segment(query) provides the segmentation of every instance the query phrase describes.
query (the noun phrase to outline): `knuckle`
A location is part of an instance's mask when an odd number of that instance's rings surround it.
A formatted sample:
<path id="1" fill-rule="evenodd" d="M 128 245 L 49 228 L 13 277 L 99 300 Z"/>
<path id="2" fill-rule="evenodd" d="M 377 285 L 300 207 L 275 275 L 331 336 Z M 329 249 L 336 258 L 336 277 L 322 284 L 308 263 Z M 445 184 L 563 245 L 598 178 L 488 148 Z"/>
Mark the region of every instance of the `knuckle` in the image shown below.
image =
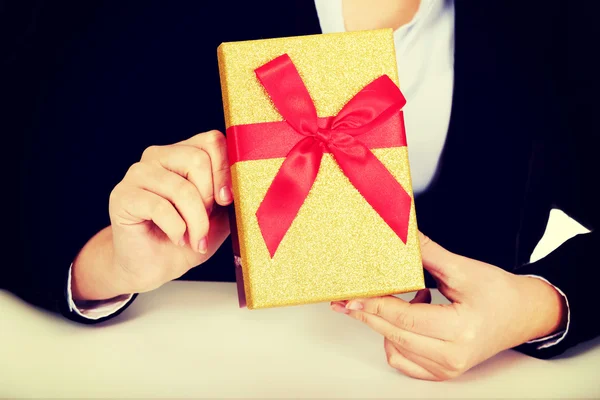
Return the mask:
<path id="1" fill-rule="evenodd" d="M 142 160 L 151 160 L 155 158 L 156 158 L 157 153 L 159 152 L 160 146 L 154 145 L 147 147 L 142 153 L 141 161 Z"/>
<path id="2" fill-rule="evenodd" d="M 181 201 L 190 202 L 188 201 L 193 201 L 198 198 L 199 195 L 197 189 L 188 181 L 184 179 L 181 179 L 174 183 L 174 188 L 173 188 L 175 196 Z"/>
<path id="3" fill-rule="evenodd" d="M 123 208 L 123 192 L 122 185 L 118 183 L 112 190 L 109 195 L 109 214 L 112 216 L 114 212 L 116 212 L 119 208 Z"/>
<path id="4" fill-rule="evenodd" d="M 398 314 L 396 318 L 395 324 L 401 328 L 407 330 L 414 330 L 416 323 L 416 321 L 414 315 L 412 315 L 408 314 L 404 312 L 399 314 Z"/>
<path id="5" fill-rule="evenodd" d="M 109 196 L 109 204 L 112 205 L 119 207 L 122 207 L 128 204 L 127 197 L 128 197 L 123 187 L 119 185 L 117 185 L 111 192 Z"/>
<path id="6" fill-rule="evenodd" d="M 169 210 L 171 206 L 169 202 L 168 201 L 164 199 L 160 199 L 155 202 L 151 207 L 151 212 L 153 216 L 156 216 L 168 214 Z"/>
<path id="7" fill-rule="evenodd" d="M 379 299 L 377 300 L 375 300 L 373 304 L 373 313 L 376 315 L 381 316 L 383 313 L 383 307 L 384 309 L 383 302 Z"/>
<path id="8" fill-rule="evenodd" d="M 135 209 L 137 199 L 132 188 L 127 185 L 125 185 L 121 182 L 113 188 L 109 196 L 109 213 L 118 210 L 130 210 Z"/>
<path id="9" fill-rule="evenodd" d="M 396 329 L 393 330 L 393 331 L 389 333 L 389 335 L 388 339 L 393 342 L 406 349 L 409 350 L 411 349 L 410 345 L 411 345 L 410 341 L 405 337 L 400 330 Z"/>
<path id="10" fill-rule="evenodd" d="M 207 168 L 210 162 L 208 154 L 204 151 L 198 149 L 194 151 L 190 157 L 190 165 L 195 168 L 202 169 Z"/>
<path id="11" fill-rule="evenodd" d="M 361 312 L 356 312 L 355 316 L 357 320 L 361 321 L 359 322 L 367 323 L 369 322 L 369 318 L 367 313 Z"/>
<path id="12" fill-rule="evenodd" d="M 215 201 L 214 193 L 211 191 L 209 195 L 208 193 L 204 195 L 203 193 L 202 198 L 202 199 L 207 208 L 211 207 Z"/>
<path id="13" fill-rule="evenodd" d="M 222 159 L 216 166 L 214 172 L 219 173 L 224 173 L 229 171 L 230 169 L 230 167 L 228 162 L 226 159 Z"/>
<path id="14" fill-rule="evenodd" d="M 226 141 L 225 142 L 225 138 L 224 134 L 217 130 L 212 130 L 203 134 L 206 138 L 207 143 L 214 146 L 219 147 L 224 146 Z"/>
<path id="15" fill-rule="evenodd" d="M 137 180 L 144 176 L 146 168 L 145 167 L 141 162 L 137 162 L 131 165 L 126 173 L 125 178 L 128 179 Z"/>
<path id="16" fill-rule="evenodd" d="M 121 192 L 122 194 L 121 183 L 119 183 L 112 189 L 109 195 L 109 204 L 118 204 L 119 201 L 122 196 Z"/>

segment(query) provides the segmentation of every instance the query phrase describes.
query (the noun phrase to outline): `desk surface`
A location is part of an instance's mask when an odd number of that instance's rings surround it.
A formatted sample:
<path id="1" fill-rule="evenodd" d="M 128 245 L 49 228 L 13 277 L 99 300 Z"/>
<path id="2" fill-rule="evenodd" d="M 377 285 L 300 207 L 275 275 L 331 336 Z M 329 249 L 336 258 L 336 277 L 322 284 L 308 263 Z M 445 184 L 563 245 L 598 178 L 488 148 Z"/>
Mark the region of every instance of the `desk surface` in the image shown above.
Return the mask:
<path id="1" fill-rule="evenodd" d="M 402 375 L 386 365 L 382 338 L 356 321 L 332 312 L 326 304 L 251 311 L 237 308 L 237 295 L 234 283 L 172 282 L 156 291 L 139 296 L 135 303 L 116 319 L 94 326 L 78 325 L 52 314 L 32 308 L 6 292 L 0 291 L 0 397 L 82 398 L 87 397 L 106 398 L 115 397 L 158 398 L 199 397 L 216 398 L 450 398 L 600 398 L 600 338 L 572 349 L 566 356 L 550 361 L 537 360 L 512 351 L 506 351 L 469 371 L 454 381 L 437 383 L 414 380 Z M 543 257 L 571 236 L 587 231 L 560 212 L 553 211 L 544 237 L 532 255 L 532 261 Z M 432 298 L 438 303 L 446 300 L 435 290 Z"/>
<path id="2" fill-rule="evenodd" d="M 397 373 L 386 364 L 381 338 L 364 326 L 344 316 L 333 313 L 326 304 L 253 311 L 238 308 L 235 285 L 227 283 L 173 282 L 156 291 L 140 296 L 132 306 L 116 319 L 94 326 L 82 326 L 30 307 L 6 292 L 0 292 L 2 327 L 0 331 L 0 396 L 60 398 L 71 397 L 100 397 L 175 398 L 179 397 L 242 398 L 391 398 L 443 398 L 578 397 L 600 398 L 600 340 L 585 344 L 573 356 L 550 361 L 537 360 L 512 351 L 506 351 L 470 371 L 455 381 L 438 383 L 414 380 Z M 444 299 L 434 290 L 434 302 Z"/>

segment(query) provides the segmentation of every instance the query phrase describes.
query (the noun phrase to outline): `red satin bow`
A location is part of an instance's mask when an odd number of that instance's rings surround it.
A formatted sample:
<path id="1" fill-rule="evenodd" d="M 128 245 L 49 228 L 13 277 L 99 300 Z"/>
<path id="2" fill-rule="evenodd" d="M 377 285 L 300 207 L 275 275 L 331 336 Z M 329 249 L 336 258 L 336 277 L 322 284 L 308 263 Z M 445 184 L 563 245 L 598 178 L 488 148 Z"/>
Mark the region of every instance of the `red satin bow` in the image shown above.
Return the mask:
<path id="1" fill-rule="evenodd" d="M 387 75 L 379 77 L 366 86 L 349 101 L 335 117 L 318 118 L 313 102 L 297 70 L 287 54 L 283 54 L 255 70 L 257 77 L 270 96 L 277 110 L 286 121 L 282 122 L 235 126 L 227 131 L 231 164 L 240 159 L 253 159 L 264 158 L 268 155 L 275 157 L 284 149 L 288 151 L 285 159 L 267 192 L 256 214 L 260 229 L 272 258 L 305 200 L 317 176 L 323 154 L 330 152 L 343 172 L 357 190 L 398 236 L 406 244 L 411 203 L 411 197 L 364 143 L 374 147 L 405 146 L 401 109 L 406 101 L 399 89 Z M 264 132 L 269 130 L 277 136 L 269 135 Z M 267 146 L 262 147 L 256 143 L 261 142 Z"/>

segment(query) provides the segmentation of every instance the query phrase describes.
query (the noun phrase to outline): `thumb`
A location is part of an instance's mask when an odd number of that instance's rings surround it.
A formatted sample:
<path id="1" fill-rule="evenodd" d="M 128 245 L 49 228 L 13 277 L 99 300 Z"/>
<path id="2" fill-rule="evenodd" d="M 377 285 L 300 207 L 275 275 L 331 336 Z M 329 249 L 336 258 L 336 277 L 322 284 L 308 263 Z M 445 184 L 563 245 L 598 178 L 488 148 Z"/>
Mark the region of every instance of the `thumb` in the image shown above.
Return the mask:
<path id="1" fill-rule="evenodd" d="M 465 281 L 464 276 L 464 270 L 461 266 L 464 258 L 447 250 L 419 231 L 419 236 L 423 266 L 434 278 L 438 284 L 438 289 L 447 297 L 451 300 L 455 300 L 458 296 L 458 292 L 462 287 Z"/>

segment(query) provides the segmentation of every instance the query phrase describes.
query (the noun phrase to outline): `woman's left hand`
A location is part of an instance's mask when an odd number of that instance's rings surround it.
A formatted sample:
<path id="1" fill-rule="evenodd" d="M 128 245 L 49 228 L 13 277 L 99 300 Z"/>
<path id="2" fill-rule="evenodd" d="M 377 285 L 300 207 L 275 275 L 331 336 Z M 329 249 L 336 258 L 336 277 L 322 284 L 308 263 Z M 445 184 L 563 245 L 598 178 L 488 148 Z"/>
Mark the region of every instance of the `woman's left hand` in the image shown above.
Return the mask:
<path id="1" fill-rule="evenodd" d="M 457 255 L 446 250 L 420 233 L 423 265 L 437 281 L 439 290 L 452 304 L 432 305 L 428 289 L 418 292 L 413 301 L 407 302 L 391 296 L 332 303 L 332 309 L 365 323 L 384 337 L 384 346 L 389 365 L 414 378 L 430 380 L 444 380 L 457 377 L 472 367 L 500 352 L 534 339 L 544 337 L 564 328 L 566 321 L 566 306 L 563 298 L 554 287 L 537 278 L 514 275 L 492 265 Z"/>

